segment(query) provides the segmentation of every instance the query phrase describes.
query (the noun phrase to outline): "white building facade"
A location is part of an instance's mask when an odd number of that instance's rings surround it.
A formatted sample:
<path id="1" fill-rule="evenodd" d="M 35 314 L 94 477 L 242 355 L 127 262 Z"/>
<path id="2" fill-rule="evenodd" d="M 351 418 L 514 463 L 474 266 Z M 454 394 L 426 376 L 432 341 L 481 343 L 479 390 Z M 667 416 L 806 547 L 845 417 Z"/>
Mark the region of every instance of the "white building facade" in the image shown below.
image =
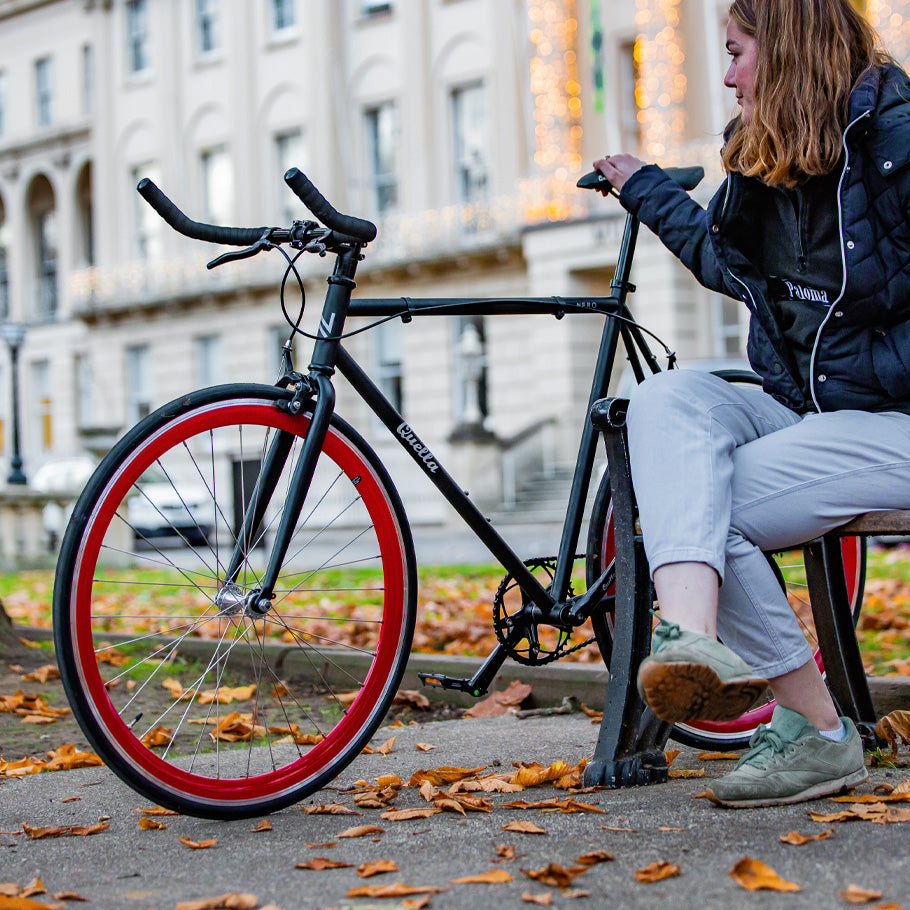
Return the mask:
<path id="1" fill-rule="evenodd" d="M 705 201 L 719 180 L 719 135 L 734 106 L 723 85 L 725 0 L 0 0 L 0 318 L 27 327 L 19 358 L 22 451 L 27 475 L 45 462 L 88 450 L 96 453 L 148 411 L 192 388 L 235 380 L 273 382 L 287 329 L 277 300 L 283 260 L 273 253 L 208 272 L 204 263 L 218 252 L 170 232 L 134 191 L 139 178 L 150 177 L 193 219 L 243 226 L 282 224 L 308 216 L 280 179 L 287 167 L 299 166 L 340 211 L 375 219 L 380 234 L 358 271 L 358 295 L 384 297 L 608 294 L 624 217 L 617 203 L 573 188 L 596 156 L 623 149 L 665 164 L 704 164 L 710 176 L 696 194 Z M 489 434 L 492 500 L 510 497 L 511 479 L 525 464 L 570 462 L 585 413 L 600 319 L 539 317 L 421 318 L 407 325 L 393 322 L 351 339 L 349 346 L 444 463 L 463 421 L 480 417 Z M 741 357 L 745 316 L 738 304 L 704 291 L 650 236 L 642 235 L 636 260 L 633 312 L 684 358 Z M 907 59 L 909 42 L 903 0 L 867 0 L 865 9 L 897 56 Z M 394 461 L 406 461 L 364 407 L 341 384 L 337 409 Z M 11 360 L 0 350 L 0 471 L 11 458 Z M 413 520 L 442 521 L 446 516 L 411 473 L 399 483 Z M 301 259 L 310 328 L 324 292 L 327 259 Z M 465 374 L 464 344 L 480 339 L 485 367 L 478 383 Z M 304 367 L 308 345 L 297 344 Z"/>

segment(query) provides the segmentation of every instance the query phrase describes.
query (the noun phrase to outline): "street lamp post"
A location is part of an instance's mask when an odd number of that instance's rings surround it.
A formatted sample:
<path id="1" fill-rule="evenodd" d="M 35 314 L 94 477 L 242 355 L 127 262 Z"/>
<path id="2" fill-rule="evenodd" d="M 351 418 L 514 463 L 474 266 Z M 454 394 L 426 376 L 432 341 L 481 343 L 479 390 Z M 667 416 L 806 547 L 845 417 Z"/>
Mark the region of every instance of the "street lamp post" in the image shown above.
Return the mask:
<path id="1" fill-rule="evenodd" d="M 7 482 L 12 485 L 24 485 L 28 482 L 23 467 L 20 446 L 19 380 L 18 356 L 25 337 L 25 326 L 18 323 L 7 322 L 0 325 L 0 331 L 10 350 L 11 365 L 12 429 L 12 454 L 10 462 L 10 472 L 7 478 Z"/>

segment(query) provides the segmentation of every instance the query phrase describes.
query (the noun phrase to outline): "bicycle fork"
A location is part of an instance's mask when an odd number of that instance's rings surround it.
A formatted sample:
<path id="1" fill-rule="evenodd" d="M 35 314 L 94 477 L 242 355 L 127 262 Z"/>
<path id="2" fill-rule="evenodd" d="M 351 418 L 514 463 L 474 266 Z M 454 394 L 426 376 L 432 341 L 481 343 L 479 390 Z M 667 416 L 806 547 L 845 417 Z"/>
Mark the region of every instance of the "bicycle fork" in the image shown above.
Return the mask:
<path id="1" fill-rule="evenodd" d="M 335 398 L 334 387 L 327 376 L 315 372 L 310 378 L 317 390 L 314 410 L 291 481 L 264 575 L 252 590 L 246 590 L 237 584 L 237 579 L 264 518 L 297 437 L 292 432 L 280 431 L 269 445 L 226 571 L 224 583 L 216 599 L 216 604 L 223 612 L 235 612 L 242 608 L 252 615 L 264 615 L 270 610 L 278 577 L 292 540 L 312 480 L 334 408 Z"/>

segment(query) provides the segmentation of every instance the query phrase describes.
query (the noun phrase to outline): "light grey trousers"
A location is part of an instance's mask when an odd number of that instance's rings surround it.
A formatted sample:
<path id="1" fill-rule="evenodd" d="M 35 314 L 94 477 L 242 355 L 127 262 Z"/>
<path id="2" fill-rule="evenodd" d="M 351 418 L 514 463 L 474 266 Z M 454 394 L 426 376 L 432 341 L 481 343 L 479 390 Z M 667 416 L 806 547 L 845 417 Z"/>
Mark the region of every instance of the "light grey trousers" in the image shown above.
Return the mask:
<path id="1" fill-rule="evenodd" d="M 705 562 L 719 574 L 718 635 L 763 677 L 775 677 L 801 667 L 813 654 L 762 550 L 777 550 L 810 540 L 870 509 L 910 508 L 910 415 L 844 410 L 800 417 L 754 386 L 729 383 L 714 375 L 692 370 L 672 370 L 650 377 L 632 392 L 627 419 L 632 476 L 650 571 L 672 562 Z"/>

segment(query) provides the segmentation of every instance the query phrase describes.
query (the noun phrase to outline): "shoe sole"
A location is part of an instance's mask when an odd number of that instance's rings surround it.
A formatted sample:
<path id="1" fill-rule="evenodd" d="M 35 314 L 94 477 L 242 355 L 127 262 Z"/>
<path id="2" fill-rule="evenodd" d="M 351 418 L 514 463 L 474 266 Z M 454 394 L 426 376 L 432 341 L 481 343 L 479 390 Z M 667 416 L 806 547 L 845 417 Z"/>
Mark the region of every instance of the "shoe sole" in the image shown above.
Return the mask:
<path id="1" fill-rule="evenodd" d="M 859 784 L 868 779 L 868 772 L 863 768 L 835 780 L 822 782 L 797 793 L 784 797 L 759 797 L 747 799 L 724 799 L 716 795 L 710 787 L 704 793 L 713 803 L 730 808 L 749 808 L 768 807 L 798 803 L 829 795 Z"/>
<path id="2" fill-rule="evenodd" d="M 751 708 L 764 696 L 768 683 L 766 679 L 757 677 L 724 681 L 707 665 L 686 663 L 663 663 L 651 661 L 642 665 L 639 675 L 640 688 L 645 700 L 655 715 L 665 722 L 676 723 L 695 721 L 730 721 L 739 717 Z"/>

